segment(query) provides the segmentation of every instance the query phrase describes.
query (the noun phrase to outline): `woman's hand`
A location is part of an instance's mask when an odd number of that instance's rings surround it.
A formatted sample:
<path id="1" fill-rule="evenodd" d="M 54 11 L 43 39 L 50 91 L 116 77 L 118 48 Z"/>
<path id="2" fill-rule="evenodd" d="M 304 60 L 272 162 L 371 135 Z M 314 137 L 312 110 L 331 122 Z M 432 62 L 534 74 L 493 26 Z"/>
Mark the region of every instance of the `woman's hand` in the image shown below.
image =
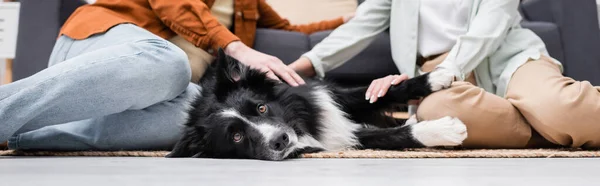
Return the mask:
<path id="1" fill-rule="evenodd" d="M 279 59 L 273 56 L 268 55 L 257 51 L 252 49 L 239 41 L 235 41 L 227 45 L 225 49 L 225 53 L 240 61 L 242 63 L 256 69 L 266 72 L 268 77 L 279 81 L 280 76 L 283 80 L 292 86 L 296 86 L 305 84 L 304 80 L 291 68 L 287 66 Z"/>
<path id="2" fill-rule="evenodd" d="M 381 78 L 377 79 L 373 81 L 372 82 L 366 92 L 365 97 L 366 100 L 370 100 L 370 104 L 376 102 L 378 98 L 385 96 L 387 92 L 392 85 L 398 85 L 399 83 L 408 79 L 408 75 L 402 74 L 404 75 L 391 75 Z"/>
<path id="3" fill-rule="evenodd" d="M 289 65 L 290 68 L 299 73 L 307 77 L 312 77 L 316 75 L 314 68 L 310 59 L 304 57 L 300 57 L 299 59 Z"/>

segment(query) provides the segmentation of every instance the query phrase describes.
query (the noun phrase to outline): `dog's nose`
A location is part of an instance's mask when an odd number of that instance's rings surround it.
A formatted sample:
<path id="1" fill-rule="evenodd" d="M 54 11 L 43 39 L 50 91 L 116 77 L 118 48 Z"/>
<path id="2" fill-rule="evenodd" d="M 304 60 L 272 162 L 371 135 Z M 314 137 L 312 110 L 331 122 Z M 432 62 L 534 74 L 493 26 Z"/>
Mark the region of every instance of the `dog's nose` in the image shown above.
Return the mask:
<path id="1" fill-rule="evenodd" d="M 281 151 L 285 149 L 287 146 L 289 142 L 289 137 L 286 133 L 282 133 L 278 135 L 275 135 L 276 137 L 270 141 L 270 146 L 273 150 L 277 151 Z"/>

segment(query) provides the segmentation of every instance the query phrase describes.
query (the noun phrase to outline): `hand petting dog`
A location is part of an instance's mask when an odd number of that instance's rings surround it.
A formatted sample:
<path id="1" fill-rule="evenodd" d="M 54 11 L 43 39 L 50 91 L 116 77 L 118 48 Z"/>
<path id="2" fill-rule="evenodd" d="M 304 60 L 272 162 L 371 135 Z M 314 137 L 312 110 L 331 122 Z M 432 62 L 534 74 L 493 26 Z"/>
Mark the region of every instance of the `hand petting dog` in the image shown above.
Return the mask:
<path id="1" fill-rule="evenodd" d="M 247 46 L 240 41 L 236 41 L 229 44 L 225 49 L 225 53 L 230 56 L 238 60 L 242 63 L 251 67 L 255 69 L 259 69 L 263 72 L 267 72 L 267 77 L 276 80 L 281 80 L 277 77 L 279 77 L 292 86 L 297 86 L 305 84 L 305 81 L 291 68 L 287 66 L 279 59 L 273 56 L 268 55 L 257 51 Z"/>
<path id="2" fill-rule="evenodd" d="M 397 85 L 403 81 L 409 79 L 408 76 L 403 74 L 404 75 L 389 75 L 385 77 L 373 80 L 368 89 L 365 95 L 365 99 L 372 103 L 376 102 L 377 100 L 385 95 L 391 86 Z M 447 57 L 448 53 L 445 53 L 431 60 L 425 62 L 424 65 L 419 69 L 423 72 L 427 73 L 433 71 L 437 65 L 441 64 Z M 408 103 L 410 105 L 418 105 L 419 100 L 413 100 Z"/>

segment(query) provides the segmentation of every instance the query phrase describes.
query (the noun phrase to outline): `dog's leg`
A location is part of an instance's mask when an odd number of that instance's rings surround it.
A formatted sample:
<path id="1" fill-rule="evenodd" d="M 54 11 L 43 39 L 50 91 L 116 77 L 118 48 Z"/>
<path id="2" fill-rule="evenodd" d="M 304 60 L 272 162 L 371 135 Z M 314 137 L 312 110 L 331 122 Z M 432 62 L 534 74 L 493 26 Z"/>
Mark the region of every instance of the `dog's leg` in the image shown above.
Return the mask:
<path id="1" fill-rule="evenodd" d="M 445 71 L 434 71 L 434 72 L 415 77 L 402 82 L 397 85 L 391 86 L 385 96 L 378 99 L 378 101 L 374 103 L 369 103 L 369 101 L 365 99 L 365 94 L 368 88 L 369 87 L 345 88 L 334 89 L 333 92 L 336 100 L 344 106 L 351 108 L 361 108 L 361 110 L 365 108 L 376 109 L 389 106 L 392 104 L 405 104 L 412 100 L 416 100 L 426 96 L 436 91 L 440 90 L 449 86 L 452 81 L 452 74 L 449 74 Z"/>
<path id="2" fill-rule="evenodd" d="M 355 133 L 359 140 L 361 148 L 370 149 L 396 150 L 406 148 L 430 147 L 439 146 L 456 146 L 461 144 L 467 136 L 466 126 L 458 119 L 449 117 L 445 117 L 437 120 L 426 121 L 411 125 L 407 125 L 399 127 L 389 128 L 365 128 L 361 129 Z"/>
<path id="3" fill-rule="evenodd" d="M 351 119 L 359 123 L 370 123 L 380 127 L 393 127 L 403 124 L 392 118 L 384 114 L 385 111 L 398 104 L 406 104 L 410 100 L 416 100 L 424 97 L 434 92 L 448 87 L 453 79 L 453 75 L 442 69 L 437 71 L 412 78 L 402 82 L 400 84 L 390 87 L 387 94 L 374 103 L 369 103 L 369 101 L 365 100 L 365 94 L 368 88 L 369 87 L 360 87 L 347 89 L 343 88 L 334 89 L 333 92 L 336 102 L 342 106 L 344 111 L 350 115 Z"/>

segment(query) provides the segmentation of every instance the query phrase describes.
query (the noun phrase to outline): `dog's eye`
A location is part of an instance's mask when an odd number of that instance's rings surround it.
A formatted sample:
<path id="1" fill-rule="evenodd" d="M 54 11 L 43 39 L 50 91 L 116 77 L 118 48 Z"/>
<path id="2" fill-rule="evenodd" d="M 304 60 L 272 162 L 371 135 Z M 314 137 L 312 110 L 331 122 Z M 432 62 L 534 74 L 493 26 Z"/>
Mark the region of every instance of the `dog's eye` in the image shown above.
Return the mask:
<path id="1" fill-rule="evenodd" d="M 233 137 L 233 141 L 236 143 L 238 143 L 242 141 L 243 139 L 243 135 L 240 133 L 234 133 Z"/>
<path id="2" fill-rule="evenodd" d="M 257 107 L 257 111 L 262 114 L 266 113 L 268 110 L 267 106 L 263 104 L 258 104 Z"/>

